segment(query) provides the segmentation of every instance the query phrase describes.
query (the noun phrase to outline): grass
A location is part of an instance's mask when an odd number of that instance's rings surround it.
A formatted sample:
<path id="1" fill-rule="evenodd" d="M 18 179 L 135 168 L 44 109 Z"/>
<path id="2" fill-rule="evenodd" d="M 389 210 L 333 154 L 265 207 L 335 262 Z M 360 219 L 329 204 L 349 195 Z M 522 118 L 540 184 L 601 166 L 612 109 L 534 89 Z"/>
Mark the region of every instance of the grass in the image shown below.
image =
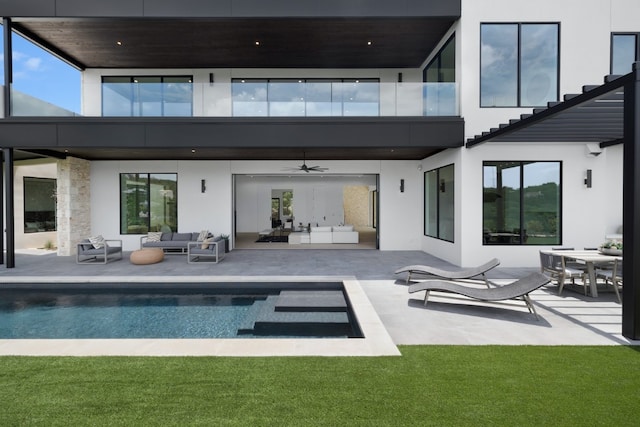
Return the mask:
<path id="1" fill-rule="evenodd" d="M 152 425 L 351 426 L 456 425 L 612 426 L 637 425 L 640 418 L 640 348 L 617 346 L 587 347 L 581 346 L 402 346 L 402 357 L 352 358 L 293 357 L 289 358 L 224 358 L 202 357 L 149 358 L 133 357 L 0 357 L 0 426 L 26 425 L 106 425 L 113 426 Z"/>

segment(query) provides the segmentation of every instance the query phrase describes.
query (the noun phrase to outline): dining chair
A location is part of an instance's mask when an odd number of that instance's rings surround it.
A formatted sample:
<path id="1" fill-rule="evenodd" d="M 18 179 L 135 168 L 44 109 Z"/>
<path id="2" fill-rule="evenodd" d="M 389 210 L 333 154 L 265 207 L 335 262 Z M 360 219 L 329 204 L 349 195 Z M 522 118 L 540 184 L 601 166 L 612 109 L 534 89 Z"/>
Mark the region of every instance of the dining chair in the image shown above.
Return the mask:
<path id="1" fill-rule="evenodd" d="M 623 261 L 615 260 L 607 265 L 601 265 L 596 271 L 596 279 L 603 279 L 606 285 L 610 284 L 613 286 L 618 302 L 622 304 L 619 288 L 622 284 L 623 279 L 622 275 L 623 271 Z"/>
<path id="2" fill-rule="evenodd" d="M 545 273 L 557 282 L 559 286 L 558 294 L 561 294 L 566 280 L 570 280 L 573 285 L 575 285 L 575 278 L 581 278 L 585 294 L 586 296 L 587 289 L 585 277 L 585 271 L 580 269 L 569 267 L 566 264 L 565 257 L 540 251 L 540 256 L 541 272 Z"/>

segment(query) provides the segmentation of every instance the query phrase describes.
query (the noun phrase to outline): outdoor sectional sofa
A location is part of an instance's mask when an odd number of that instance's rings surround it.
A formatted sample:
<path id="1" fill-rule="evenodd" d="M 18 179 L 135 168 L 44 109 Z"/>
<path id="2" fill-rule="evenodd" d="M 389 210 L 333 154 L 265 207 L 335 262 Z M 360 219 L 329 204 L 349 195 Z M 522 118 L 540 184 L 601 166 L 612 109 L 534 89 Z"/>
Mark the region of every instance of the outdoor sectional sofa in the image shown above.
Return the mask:
<path id="1" fill-rule="evenodd" d="M 201 235 L 202 233 L 197 232 L 189 233 L 168 232 L 164 233 L 150 233 L 140 238 L 140 248 L 160 248 L 169 253 L 188 253 L 189 243 L 202 243 L 203 238 L 210 239 L 218 245 L 218 250 L 224 254 L 226 241 L 220 236 L 215 237 L 210 233 L 206 233 L 206 237 Z M 160 240 L 155 240 L 157 238 Z"/>

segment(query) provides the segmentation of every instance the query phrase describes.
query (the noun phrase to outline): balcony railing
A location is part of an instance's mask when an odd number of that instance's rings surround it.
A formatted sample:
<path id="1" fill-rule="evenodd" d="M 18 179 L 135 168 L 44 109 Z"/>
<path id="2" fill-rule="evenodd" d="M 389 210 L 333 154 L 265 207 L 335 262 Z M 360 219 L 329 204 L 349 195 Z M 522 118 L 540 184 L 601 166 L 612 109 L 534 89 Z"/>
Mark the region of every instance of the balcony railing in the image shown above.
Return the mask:
<path id="1" fill-rule="evenodd" d="M 277 86 L 266 83 L 259 85 L 243 86 L 239 83 L 121 83 L 87 84 L 83 87 L 83 115 L 93 117 L 307 117 L 410 117 L 433 116 L 459 116 L 457 83 L 449 83 L 317 82 L 278 82 Z M 13 95 L 12 116 L 68 116 L 74 113 L 14 91 Z"/>

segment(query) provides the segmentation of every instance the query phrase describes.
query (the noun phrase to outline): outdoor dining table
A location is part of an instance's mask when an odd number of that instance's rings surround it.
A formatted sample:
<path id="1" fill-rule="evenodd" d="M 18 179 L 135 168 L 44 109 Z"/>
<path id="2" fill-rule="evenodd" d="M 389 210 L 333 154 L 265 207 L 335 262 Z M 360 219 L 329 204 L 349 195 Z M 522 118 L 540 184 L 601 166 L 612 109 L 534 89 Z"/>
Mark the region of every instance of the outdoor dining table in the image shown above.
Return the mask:
<path id="1" fill-rule="evenodd" d="M 587 268 L 587 274 L 592 298 L 598 296 L 596 279 L 595 266 L 599 264 L 614 262 L 615 260 L 622 261 L 622 256 L 609 255 L 601 253 L 599 250 L 551 250 L 549 251 L 543 251 L 543 252 L 555 255 L 563 256 L 564 258 L 574 260 L 585 264 Z"/>

